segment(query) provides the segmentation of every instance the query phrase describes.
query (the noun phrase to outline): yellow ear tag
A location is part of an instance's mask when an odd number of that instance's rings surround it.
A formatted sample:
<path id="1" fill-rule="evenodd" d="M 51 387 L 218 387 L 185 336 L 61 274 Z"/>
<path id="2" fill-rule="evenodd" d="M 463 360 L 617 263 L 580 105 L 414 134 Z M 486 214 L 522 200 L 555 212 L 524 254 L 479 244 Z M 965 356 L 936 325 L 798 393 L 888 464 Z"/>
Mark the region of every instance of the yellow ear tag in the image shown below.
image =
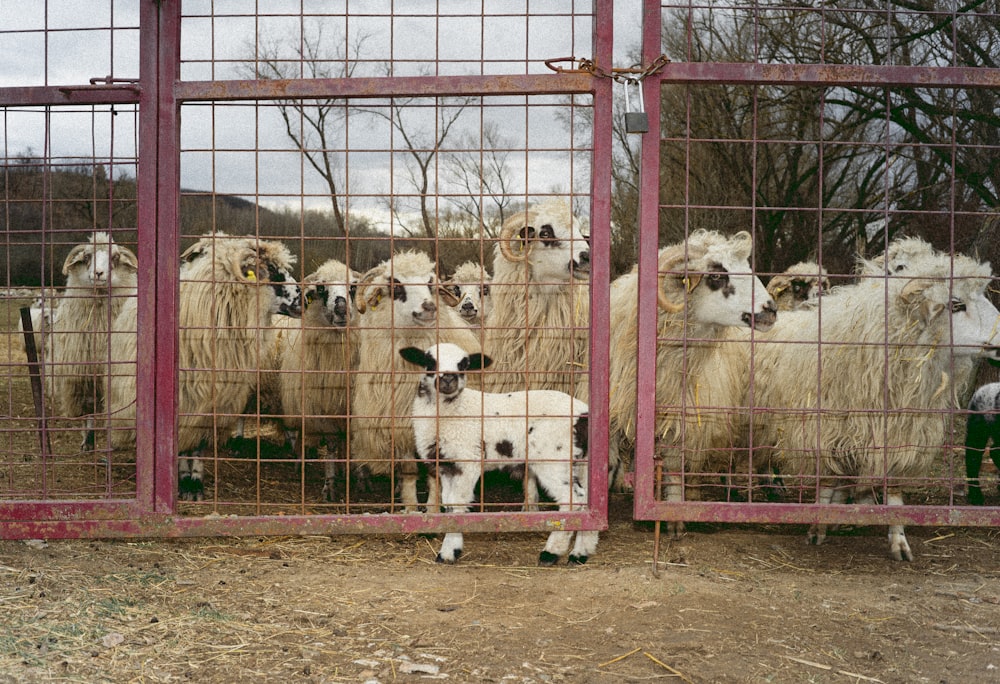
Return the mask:
<path id="1" fill-rule="evenodd" d="M 313 292 L 309 292 L 308 294 L 307 292 L 305 299 L 306 299 L 306 303 L 309 304 L 314 300 L 314 294 Z"/>
<path id="2" fill-rule="evenodd" d="M 256 281 L 256 275 L 254 271 L 249 269 L 246 273 L 246 278 L 250 281 Z"/>
<path id="3" fill-rule="evenodd" d="M 372 310 L 376 309 L 379 303 L 381 302 L 382 298 L 382 294 L 378 293 L 374 301 L 371 306 Z"/>

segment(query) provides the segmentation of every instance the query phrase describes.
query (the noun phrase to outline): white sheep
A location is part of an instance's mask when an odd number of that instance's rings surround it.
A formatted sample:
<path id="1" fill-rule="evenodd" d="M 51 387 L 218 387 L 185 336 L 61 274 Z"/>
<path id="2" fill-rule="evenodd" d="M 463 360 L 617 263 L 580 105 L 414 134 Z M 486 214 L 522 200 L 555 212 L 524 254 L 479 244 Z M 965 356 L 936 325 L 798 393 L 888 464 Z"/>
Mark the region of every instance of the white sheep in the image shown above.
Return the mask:
<path id="1" fill-rule="evenodd" d="M 859 260 L 858 267 L 859 275 L 891 275 L 901 273 L 907 269 L 910 263 L 919 260 L 936 253 L 933 247 L 920 237 L 899 237 L 890 242 L 884 252 L 870 260 Z"/>
<path id="2" fill-rule="evenodd" d="M 107 232 L 94 232 L 88 241 L 75 246 L 66 257 L 62 271 L 67 280 L 51 322 L 51 347 L 47 365 L 48 377 L 60 415 L 73 418 L 87 416 L 80 449 L 87 450 L 94 448 L 94 415 L 104 408 L 105 381 L 109 371 L 109 338 L 113 322 L 127 301 L 134 300 L 137 286 L 137 259 L 132 251 L 115 243 Z"/>
<path id="3" fill-rule="evenodd" d="M 819 317 L 814 311 L 782 313 L 773 329 L 756 337 L 754 367 L 755 406 L 758 412 L 756 443 L 775 447 L 772 457 L 786 483 L 802 482 L 819 487 L 818 503 L 843 502 L 850 495 L 884 487 L 887 505 L 902 505 L 901 479 L 927 477 L 946 437 L 945 411 L 956 409 L 955 384 L 963 382 L 953 371 L 969 366 L 958 361 L 986 353 L 996 356 L 998 312 L 983 294 L 991 278 L 990 267 L 963 256 L 942 255 L 924 250 L 908 259 L 905 268 L 898 270 L 867 262 L 859 272 L 884 274 L 864 277 L 856 284 L 835 288 L 821 298 Z M 897 560 L 913 558 L 901 524 L 889 527 L 890 554 Z M 813 525 L 808 540 L 818 544 L 825 540 L 826 525 Z"/>
<path id="4" fill-rule="evenodd" d="M 494 251 L 492 280 L 490 288 L 491 308 L 483 323 L 484 351 L 493 361 L 493 366 L 482 378 L 484 389 L 494 392 L 545 389 L 568 393 L 585 402 L 589 400 L 590 246 L 581 221 L 573 215 L 569 200 L 549 199 L 505 220 Z M 528 509 L 536 508 L 538 491 L 529 474 L 525 482 L 525 504 Z"/>
<path id="5" fill-rule="evenodd" d="M 801 262 L 791 266 L 782 273 L 774 275 L 767 284 L 767 291 L 775 301 L 778 311 L 790 311 L 805 308 L 814 307 L 822 293 L 830 289 L 830 281 L 826 269 L 813 262 Z"/>
<path id="6" fill-rule="evenodd" d="M 707 462 L 733 459 L 735 449 L 742 446 L 745 395 L 749 377 L 745 357 L 749 349 L 749 339 L 729 334 L 736 328 L 766 330 L 774 323 L 777 314 L 775 304 L 749 265 L 753 239 L 746 231 L 727 237 L 713 231 L 695 231 L 686 241 L 660 249 L 658 257 L 656 376 L 656 437 L 658 454 L 663 457 L 668 479 L 666 498 L 669 502 L 697 496 L 697 489 L 685 489 L 683 481 L 693 485 L 694 473 L 704 472 Z M 611 331 L 609 421 L 610 442 L 609 463 L 615 473 L 625 468 L 620 454 L 621 444 L 634 442 L 636 426 L 636 382 L 638 270 L 634 269 L 611 283 Z M 683 529 L 683 523 L 671 522 L 667 530 L 676 537 Z"/>
<path id="7" fill-rule="evenodd" d="M 476 327 L 480 326 L 492 307 L 492 300 L 490 294 L 490 287 L 491 277 L 481 264 L 469 261 L 460 265 L 444 285 L 449 288 L 458 301 L 454 308 L 465 321 L 471 326 Z"/>
<path id="8" fill-rule="evenodd" d="M 180 275 L 178 428 L 179 488 L 180 499 L 198 501 L 204 499 L 202 451 L 215 441 L 216 430 L 222 435 L 232 426 L 255 385 L 259 369 L 259 329 L 270 326 L 271 316 L 281 311 L 292 317 L 301 311 L 301 296 L 288 271 L 296 259 L 281 242 L 208 234 L 183 253 Z M 127 427 L 113 431 L 113 442 L 117 449 L 133 445 L 135 420 L 136 306 L 127 307 L 116 321 L 112 353 L 117 371 L 112 374 L 110 391 L 112 420 Z"/>
<path id="9" fill-rule="evenodd" d="M 418 458 L 436 467 L 441 481 L 442 503 L 450 513 L 466 513 L 475 496 L 476 484 L 486 471 L 520 466 L 532 473 L 540 486 L 558 505 L 560 511 L 585 510 L 587 502 L 588 408 L 585 403 L 565 393 L 547 390 L 500 393 L 483 393 L 466 387 L 466 372 L 488 368 L 491 359 L 478 353 L 468 354 L 455 344 L 436 344 L 426 350 L 410 347 L 400 349 L 401 358 L 424 369 L 412 407 L 413 427 Z M 540 556 L 539 565 L 550 566 L 569 551 L 569 564 L 583 564 L 597 550 L 598 531 L 579 531 L 571 552 L 572 531 L 552 531 Z M 454 563 L 463 551 L 463 533 L 447 533 L 436 561 Z"/>
<path id="10" fill-rule="evenodd" d="M 357 326 L 358 369 L 351 386 L 350 463 L 366 467 L 374 475 L 390 475 L 398 465 L 401 473 L 400 497 L 406 511 L 413 512 L 417 507 L 418 464 L 415 457 L 410 406 L 418 388 L 408 377 L 409 367 L 399 355 L 398 350 L 408 346 L 423 348 L 440 341 L 450 341 L 477 352 L 480 345 L 475 335 L 451 307 L 439 305 L 439 292 L 446 294 L 437 281 L 434 262 L 421 252 L 406 251 L 399 253 L 365 273 L 356 288 L 356 306 L 362 315 Z M 437 506 L 438 496 L 436 482 L 430 482 L 427 507 L 430 511 Z"/>
<path id="11" fill-rule="evenodd" d="M 322 443 L 327 447 L 325 470 L 324 499 L 332 502 L 336 463 L 344 457 L 350 375 L 359 363 L 353 328 L 358 322 L 352 291 L 360 276 L 336 259 L 330 259 L 303 280 L 303 297 L 306 303 L 300 326 L 286 327 L 277 332 L 282 337 L 279 367 L 280 393 L 286 431 L 301 432 L 301 443 L 305 449 L 314 449 Z"/>
<path id="12" fill-rule="evenodd" d="M 51 328 L 51 324 L 55 307 L 50 297 L 38 296 L 29 307 L 29 314 L 33 341 L 37 359 L 42 360 L 46 350 Z M 27 352 L 24 335 L 25 331 L 23 322 L 19 315 L 17 324 L 18 338 L 22 349 Z"/>

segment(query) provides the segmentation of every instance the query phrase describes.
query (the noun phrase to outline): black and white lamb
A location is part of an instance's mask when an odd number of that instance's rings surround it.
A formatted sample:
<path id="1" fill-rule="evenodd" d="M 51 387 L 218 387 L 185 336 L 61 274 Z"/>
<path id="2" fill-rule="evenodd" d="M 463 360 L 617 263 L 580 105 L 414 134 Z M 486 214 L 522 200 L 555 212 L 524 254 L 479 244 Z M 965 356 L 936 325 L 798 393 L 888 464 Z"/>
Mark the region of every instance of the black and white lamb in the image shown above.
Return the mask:
<path id="1" fill-rule="evenodd" d="M 441 501 L 449 512 L 466 513 L 475 496 L 476 485 L 485 471 L 524 466 L 562 511 L 585 509 L 587 501 L 588 406 L 566 393 L 550 390 L 538 390 L 504 393 L 484 393 L 466 387 L 466 372 L 481 370 L 493 363 L 489 357 L 478 353 L 468 354 L 459 346 L 443 342 L 424 350 L 409 346 L 400 350 L 401 358 L 425 369 L 413 403 L 412 419 L 418 458 L 436 466 L 441 481 Z M 582 564 L 597 550 L 598 531 L 579 531 L 570 552 L 571 531 L 553 531 L 539 557 L 539 565 L 550 566 L 568 552 L 569 564 Z M 447 533 L 436 561 L 454 563 L 464 550 L 462 533 Z"/>
<path id="2" fill-rule="evenodd" d="M 997 417 L 1000 413 L 1000 383 L 989 383 L 978 388 L 970 401 L 965 445 L 967 450 L 965 455 L 967 486 L 967 502 L 972 505 L 983 505 L 984 499 L 979 480 L 981 465 L 988 445 L 992 440 L 992 446 L 989 451 L 991 459 L 1000 470 L 1000 422 Z"/>

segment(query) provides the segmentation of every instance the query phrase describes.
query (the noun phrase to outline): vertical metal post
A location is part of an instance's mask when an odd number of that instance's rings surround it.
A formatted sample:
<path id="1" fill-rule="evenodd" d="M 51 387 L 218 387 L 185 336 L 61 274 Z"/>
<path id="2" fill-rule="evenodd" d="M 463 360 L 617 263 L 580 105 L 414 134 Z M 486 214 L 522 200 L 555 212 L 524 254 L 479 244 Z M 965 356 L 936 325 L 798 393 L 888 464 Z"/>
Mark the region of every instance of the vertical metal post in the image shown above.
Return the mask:
<path id="1" fill-rule="evenodd" d="M 38 359 L 33 327 L 31 319 L 30 307 L 21 307 L 20 312 L 28 370 L 39 434 L 40 448 L 42 463 L 47 463 L 50 452 L 49 441 L 44 405 L 43 387 L 41 373 L 42 369 Z"/>

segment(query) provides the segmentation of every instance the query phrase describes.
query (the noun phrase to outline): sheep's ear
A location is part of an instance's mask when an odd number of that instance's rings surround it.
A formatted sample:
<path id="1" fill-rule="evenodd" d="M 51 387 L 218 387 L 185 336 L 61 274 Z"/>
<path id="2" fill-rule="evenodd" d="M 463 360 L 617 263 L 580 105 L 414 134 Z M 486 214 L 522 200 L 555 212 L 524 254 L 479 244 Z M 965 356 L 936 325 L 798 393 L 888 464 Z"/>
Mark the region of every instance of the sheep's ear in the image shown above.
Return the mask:
<path id="1" fill-rule="evenodd" d="M 78 245 L 73 248 L 65 260 L 62 271 L 63 275 L 69 275 L 69 272 L 74 265 L 78 263 L 86 263 L 88 260 L 88 245 Z"/>
<path id="2" fill-rule="evenodd" d="M 469 364 L 468 370 L 473 371 L 485 369 L 492 364 L 492 359 L 486 355 L 478 353 L 473 353 L 468 356 Z"/>
<path id="3" fill-rule="evenodd" d="M 120 248 L 119 255 L 119 263 L 135 271 L 138 271 L 138 264 L 136 256 L 131 250 L 124 248 Z"/>
<path id="4" fill-rule="evenodd" d="M 429 362 L 431 358 L 426 352 L 415 347 L 406 347 L 399 350 L 399 352 L 401 357 L 408 362 L 425 368 L 429 368 Z"/>
<path id="5" fill-rule="evenodd" d="M 790 284 L 787 278 L 781 275 L 775 275 L 768 284 L 767 289 L 774 299 L 776 299 L 787 290 Z"/>
<path id="6" fill-rule="evenodd" d="M 900 294 L 900 298 L 911 312 L 915 311 L 923 322 L 927 322 L 937 314 L 943 307 L 929 299 L 926 292 L 935 282 L 921 278 L 915 278 L 906 283 Z"/>
<path id="7" fill-rule="evenodd" d="M 239 279 L 251 282 L 262 280 L 268 280 L 268 270 L 266 265 L 255 251 L 252 251 L 241 260 L 239 272 Z"/>

